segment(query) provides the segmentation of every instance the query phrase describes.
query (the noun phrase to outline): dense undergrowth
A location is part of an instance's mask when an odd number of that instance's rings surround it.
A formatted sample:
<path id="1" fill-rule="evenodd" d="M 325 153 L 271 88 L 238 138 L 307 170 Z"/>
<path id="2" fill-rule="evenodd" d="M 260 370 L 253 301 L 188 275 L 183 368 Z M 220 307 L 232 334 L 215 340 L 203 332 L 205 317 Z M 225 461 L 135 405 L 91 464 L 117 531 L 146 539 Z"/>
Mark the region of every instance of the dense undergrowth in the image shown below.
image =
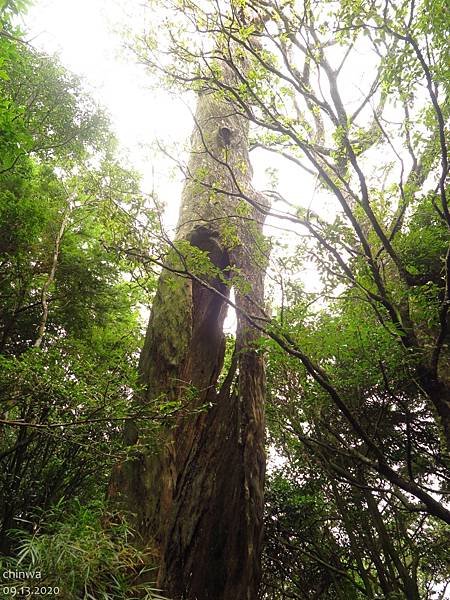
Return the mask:
<path id="1" fill-rule="evenodd" d="M 132 542 L 133 534 L 122 515 L 110 513 L 101 502 L 94 501 L 84 506 L 76 500 L 69 503 L 61 501 L 50 510 L 34 517 L 33 531 L 28 533 L 18 529 L 11 532 L 14 542 L 14 556 L 0 558 L 0 569 L 3 574 L 9 572 L 10 579 L 2 581 L 4 591 L 3 598 L 22 597 L 21 589 L 45 588 L 50 596 L 54 595 L 65 600 L 157 600 L 163 598 L 149 581 L 155 578 L 154 570 L 148 566 L 153 561 L 147 552 L 136 549 Z M 26 577 L 26 573 L 32 573 L 31 577 Z"/>

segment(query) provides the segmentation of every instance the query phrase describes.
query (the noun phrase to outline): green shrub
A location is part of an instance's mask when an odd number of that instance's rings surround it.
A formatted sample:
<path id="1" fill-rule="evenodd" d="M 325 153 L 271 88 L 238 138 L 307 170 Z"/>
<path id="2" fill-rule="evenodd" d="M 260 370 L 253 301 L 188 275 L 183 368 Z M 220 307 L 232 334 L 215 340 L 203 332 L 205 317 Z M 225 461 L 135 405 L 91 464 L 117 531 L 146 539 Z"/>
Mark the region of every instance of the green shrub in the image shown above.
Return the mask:
<path id="1" fill-rule="evenodd" d="M 133 534 L 123 516 L 106 512 L 103 505 L 99 502 L 84 506 L 76 500 L 67 515 L 67 506 L 61 503 L 40 517 L 38 529 L 32 534 L 19 530 L 14 531 L 16 542 L 16 555 L 11 558 L 0 558 L 0 576 L 7 570 L 21 573 L 28 572 L 35 573 L 31 578 L 1 580 L 2 587 L 16 588 L 36 586 L 59 589 L 57 593 L 49 594 L 60 600 L 164 600 L 149 582 L 152 578 L 151 555 L 132 546 Z M 10 591 L 10 598 L 14 597 L 18 592 Z M 35 579 L 37 571 L 42 575 L 40 579 Z"/>

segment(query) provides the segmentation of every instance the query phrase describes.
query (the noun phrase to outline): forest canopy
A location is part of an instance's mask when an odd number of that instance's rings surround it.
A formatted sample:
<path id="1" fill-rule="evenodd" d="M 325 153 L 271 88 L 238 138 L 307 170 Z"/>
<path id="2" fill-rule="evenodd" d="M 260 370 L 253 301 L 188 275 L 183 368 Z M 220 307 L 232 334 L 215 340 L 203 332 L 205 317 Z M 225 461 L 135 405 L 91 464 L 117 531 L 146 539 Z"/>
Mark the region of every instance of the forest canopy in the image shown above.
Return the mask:
<path id="1" fill-rule="evenodd" d="M 1 564 L 16 571 L 26 565 L 43 572 L 45 585 L 64 587 L 63 598 L 158 598 L 157 585 L 171 598 L 214 600 L 361 599 L 445 599 L 449 591 L 450 460 L 449 295 L 448 119 L 449 115 L 448 9 L 443 1 L 221 1 L 148 3 L 150 28 L 137 32 L 129 59 L 145 64 L 151 84 L 172 94 L 196 95 L 190 158 L 169 152 L 185 179 L 176 237 L 165 231 L 162 199 L 143 193 L 139 175 L 122 157 L 106 112 L 89 94 L 83 81 L 57 59 L 33 48 L 15 21 L 27 3 L 0 2 L 0 538 Z M 214 493 L 226 499 L 217 516 L 224 529 L 206 532 L 204 503 L 214 513 Z M 264 189 L 254 189 L 251 163 L 271 164 Z M 195 572 L 195 539 L 215 545 Z M 236 312 L 236 331 L 223 335 L 225 309 Z M 116 488 L 134 498 L 124 505 L 115 501 Z M 145 342 L 142 320 L 154 303 Z M 223 572 L 235 573 L 233 585 L 224 581 Z M 247 558 L 233 560 L 233 553 L 245 549 Z M 263 444 L 269 459 L 264 480 Z M 244 536 L 232 535 L 233 519 Z"/>

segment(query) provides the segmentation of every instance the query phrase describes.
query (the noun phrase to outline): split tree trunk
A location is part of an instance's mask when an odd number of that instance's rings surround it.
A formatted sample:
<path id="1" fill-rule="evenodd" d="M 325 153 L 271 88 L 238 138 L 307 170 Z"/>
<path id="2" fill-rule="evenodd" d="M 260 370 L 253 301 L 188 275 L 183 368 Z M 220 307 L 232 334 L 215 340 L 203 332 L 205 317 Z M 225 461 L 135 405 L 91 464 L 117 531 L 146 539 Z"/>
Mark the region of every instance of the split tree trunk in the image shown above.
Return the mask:
<path id="1" fill-rule="evenodd" d="M 263 282 L 262 217 L 260 212 L 239 197 L 240 192 L 261 203 L 251 186 L 252 171 L 248 155 L 248 124 L 233 103 L 206 91 L 199 96 L 188 176 L 183 193 L 176 243 L 186 241 L 207 253 L 212 263 L 220 269 L 221 275 L 208 280 L 209 289 L 195 280 L 165 270 L 160 278 L 140 362 L 141 381 L 145 387 L 144 402 L 160 397 L 185 401 L 187 410 L 181 411 L 173 427 L 167 431 L 164 446 L 157 455 L 141 453 L 116 468 L 111 481 L 110 497 L 121 496 L 124 506 L 136 516 L 135 526 L 144 545 L 157 547 L 160 565 L 158 581 L 164 592 L 173 600 L 256 600 L 260 578 L 265 460 L 264 445 L 264 403 L 265 387 L 263 358 L 254 346 L 259 334 L 244 317 L 245 313 L 259 317 L 263 303 Z M 223 365 L 225 347 L 223 329 L 230 287 L 234 283 L 238 311 L 235 355 L 231 368 L 220 390 L 217 384 Z M 231 72 L 223 71 L 224 80 L 234 77 Z"/>

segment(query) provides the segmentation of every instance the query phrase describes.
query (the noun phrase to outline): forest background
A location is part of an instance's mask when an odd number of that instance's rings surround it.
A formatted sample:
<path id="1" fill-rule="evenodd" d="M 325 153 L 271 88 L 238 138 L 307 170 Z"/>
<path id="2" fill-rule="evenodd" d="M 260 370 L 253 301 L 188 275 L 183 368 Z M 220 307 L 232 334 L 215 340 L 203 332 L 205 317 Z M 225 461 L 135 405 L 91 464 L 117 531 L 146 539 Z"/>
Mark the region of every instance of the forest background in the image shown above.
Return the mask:
<path id="1" fill-rule="evenodd" d="M 268 163 L 278 167 L 258 179 L 271 206 L 260 252 L 266 273 L 266 300 L 258 347 L 267 364 L 266 448 L 275 459 L 266 476 L 261 598 L 446 598 L 448 581 L 450 382 L 448 377 L 449 235 L 450 216 L 447 203 L 448 44 L 449 14 L 444 2 L 419 2 L 360 2 L 191 4 L 187 1 L 153 9 L 148 29 L 130 42 L 133 58 L 150 70 L 153 85 L 186 95 L 188 104 L 203 89 L 238 101 L 251 125 L 249 146 L 261 173 Z M 35 49 L 17 18 L 25 14 L 27 2 L 1 3 L 0 70 L 0 295 L 1 299 L 0 386 L 0 500 L 2 569 L 42 571 L 47 588 L 60 587 L 67 598 L 153 598 L 159 595 L 140 575 L 150 567 L 147 552 L 135 548 L 126 514 L 112 514 L 104 499 L 113 466 L 131 452 L 123 439 L 123 426 L 133 417 L 157 451 L 162 428 L 190 402 L 186 397 L 174 402 L 164 398 L 137 408 L 131 401 L 138 389 L 138 360 L 143 341 L 143 313 L 150 306 L 172 239 L 163 220 L 163 202 L 175 187 L 156 191 L 151 178 L 145 187 L 123 157 L 105 112 L 86 90 L 86 85 L 53 57 Z M 246 78 L 227 90 L 217 72 L 216 40 L 232 41 L 251 62 Z M 185 249 L 184 275 L 208 281 L 208 257 Z M 187 179 L 186 154 L 161 146 L 157 166 L 172 160 Z M 249 198 L 242 189 L 239 219 L 247 219 Z M 226 366 L 232 361 L 233 327 L 228 328 Z M 349 87 L 358 74 L 359 95 Z M 233 242 L 233 227 L 223 231 Z M 234 65 L 232 54 L 220 54 Z"/>

